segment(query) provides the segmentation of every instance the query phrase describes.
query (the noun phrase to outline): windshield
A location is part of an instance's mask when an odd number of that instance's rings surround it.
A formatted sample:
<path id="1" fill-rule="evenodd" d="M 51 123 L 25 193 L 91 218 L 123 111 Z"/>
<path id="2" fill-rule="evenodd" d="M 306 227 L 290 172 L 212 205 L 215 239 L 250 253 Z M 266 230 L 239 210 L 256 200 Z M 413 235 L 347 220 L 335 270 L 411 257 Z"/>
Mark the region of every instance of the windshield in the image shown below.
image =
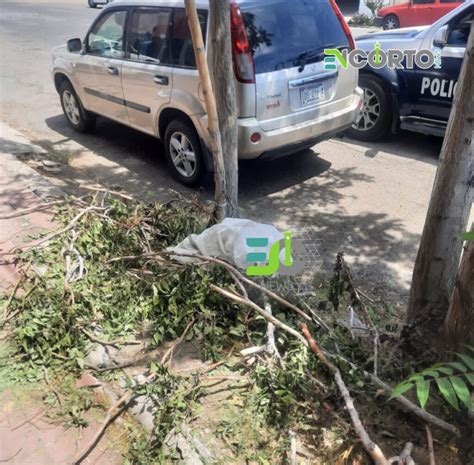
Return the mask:
<path id="1" fill-rule="evenodd" d="M 302 54 L 308 51 L 322 51 L 328 47 L 348 47 L 349 43 L 342 26 L 334 10 L 328 0 L 289 0 L 245 1 L 239 3 L 246 28 L 255 64 L 255 70 L 257 74 L 300 65 Z M 306 63 L 321 60 L 321 54 L 313 53 L 306 57 Z"/>

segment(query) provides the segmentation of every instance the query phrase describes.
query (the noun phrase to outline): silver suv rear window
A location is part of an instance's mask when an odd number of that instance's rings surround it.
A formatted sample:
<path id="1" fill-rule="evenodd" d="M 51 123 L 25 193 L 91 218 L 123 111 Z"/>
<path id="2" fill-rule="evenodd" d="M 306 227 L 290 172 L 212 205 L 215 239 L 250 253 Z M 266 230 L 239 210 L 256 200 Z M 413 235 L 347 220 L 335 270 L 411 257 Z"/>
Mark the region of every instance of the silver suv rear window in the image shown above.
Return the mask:
<path id="1" fill-rule="evenodd" d="M 324 48 L 343 47 L 349 47 L 348 39 L 340 22 L 334 10 L 328 0 L 265 0 L 264 2 L 256 0 L 241 0 L 239 4 L 246 28 L 257 74 L 298 66 L 298 61 L 301 54 L 311 51 L 311 57 L 307 59 L 306 64 L 322 60 Z M 320 56 L 312 52 L 316 50 L 321 50 Z"/>

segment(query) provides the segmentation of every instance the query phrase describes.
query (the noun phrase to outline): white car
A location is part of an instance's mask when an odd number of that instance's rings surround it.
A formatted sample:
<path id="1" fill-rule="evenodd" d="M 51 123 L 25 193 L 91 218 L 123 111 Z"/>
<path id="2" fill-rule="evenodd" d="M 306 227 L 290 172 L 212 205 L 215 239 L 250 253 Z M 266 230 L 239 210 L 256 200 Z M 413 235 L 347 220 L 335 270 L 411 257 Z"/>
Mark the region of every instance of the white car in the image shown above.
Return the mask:
<path id="1" fill-rule="evenodd" d="M 90 8 L 96 8 L 100 5 L 103 6 L 107 4 L 112 2 L 114 0 L 88 0 L 88 4 Z"/>

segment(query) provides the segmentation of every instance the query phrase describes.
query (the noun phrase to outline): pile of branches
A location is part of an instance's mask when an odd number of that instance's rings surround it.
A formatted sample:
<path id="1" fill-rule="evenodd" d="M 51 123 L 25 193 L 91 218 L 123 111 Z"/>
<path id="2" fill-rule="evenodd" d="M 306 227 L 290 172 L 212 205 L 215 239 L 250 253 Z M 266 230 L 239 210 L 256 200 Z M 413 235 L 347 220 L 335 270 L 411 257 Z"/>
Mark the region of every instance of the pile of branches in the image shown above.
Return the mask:
<path id="1" fill-rule="evenodd" d="M 303 375 L 310 378 L 313 367 L 320 367 L 334 381 L 356 434 L 367 452 L 377 465 L 414 463 L 411 457 L 412 444 L 408 443 L 399 456 L 388 458 L 364 427 L 340 366 L 349 367 L 374 385 L 380 393 L 390 397 L 392 388 L 378 377 L 379 335 L 355 285 L 343 255 L 337 257 L 335 289 L 348 291 L 352 305 L 361 309 L 373 340 L 373 368 L 370 372 L 362 369 L 340 350 L 330 327 L 315 310 L 307 306 L 305 310 L 288 299 L 271 291 L 246 276 L 232 264 L 216 257 L 180 254 L 165 250 L 191 234 L 201 232 L 211 223 L 212 211 L 194 200 L 177 199 L 166 204 L 143 204 L 106 191 L 58 203 L 55 220 L 63 226 L 19 252 L 17 259 L 23 270 L 22 278 L 5 304 L 2 325 L 9 324 L 16 362 L 31 377 L 43 377 L 44 367 L 66 369 L 78 373 L 84 369 L 87 351 L 93 342 L 108 345 L 132 344 L 145 330 L 152 342 L 152 347 L 158 347 L 166 341 L 175 341 L 159 362 L 159 366 L 166 368 L 171 360 L 174 348 L 185 339 L 198 338 L 201 342 L 203 359 L 219 363 L 230 348 L 247 346 L 241 352 L 242 358 L 262 354 L 285 370 L 288 354 L 295 348 L 314 354 Z M 90 452 L 112 420 L 146 387 L 162 381 L 163 370 L 155 367 L 136 385 L 131 387 L 108 411 L 101 427 L 91 442 L 77 455 L 75 463 L 80 463 Z M 458 433 L 454 426 L 419 408 L 403 395 L 395 400 L 424 423 L 454 434 Z M 25 293 L 19 298 L 15 293 L 21 285 Z M 186 265 L 176 259 L 184 257 L 191 259 Z"/>

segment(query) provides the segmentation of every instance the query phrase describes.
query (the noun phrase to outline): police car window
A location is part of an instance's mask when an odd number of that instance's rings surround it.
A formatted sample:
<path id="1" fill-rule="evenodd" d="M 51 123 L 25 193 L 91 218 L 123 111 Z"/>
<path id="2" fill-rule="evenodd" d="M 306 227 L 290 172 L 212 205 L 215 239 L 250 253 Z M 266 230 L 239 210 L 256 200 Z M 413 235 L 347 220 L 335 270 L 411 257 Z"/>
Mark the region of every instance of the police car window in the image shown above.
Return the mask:
<path id="1" fill-rule="evenodd" d="M 172 52 L 172 63 L 177 66 L 196 68 L 195 58 L 192 41 L 185 10 L 184 8 L 177 8 L 174 12 L 173 21 L 172 44 L 171 48 Z M 198 15 L 204 38 L 206 34 L 207 12 L 202 10 L 198 10 Z"/>
<path id="2" fill-rule="evenodd" d="M 105 57 L 114 58 L 123 58 L 123 40 L 126 15 L 126 11 L 120 10 L 104 14 L 93 27 L 88 36 L 87 43 L 87 48 L 89 53 Z"/>
<path id="3" fill-rule="evenodd" d="M 464 3 L 465 0 L 440 0 L 440 3 Z"/>
<path id="4" fill-rule="evenodd" d="M 470 31 L 472 20 L 473 22 L 473 14 L 469 14 L 461 19 L 457 24 L 453 26 L 449 33 L 449 34 L 446 46 L 451 47 L 464 47 L 466 46 Z"/>
<path id="5" fill-rule="evenodd" d="M 435 2 L 435 0 L 413 0 L 413 4 L 434 4 Z"/>
<path id="6" fill-rule="evenodd" d="M 137 9 L 133 11 L 127 43 L 127 48 L 130 59 L 149 63 L 164 64 L 170 64 L 169 53 L 170 24 L 171 18 L 171 9 L 167 8 L 153 8 L 149 9 Z"/>

